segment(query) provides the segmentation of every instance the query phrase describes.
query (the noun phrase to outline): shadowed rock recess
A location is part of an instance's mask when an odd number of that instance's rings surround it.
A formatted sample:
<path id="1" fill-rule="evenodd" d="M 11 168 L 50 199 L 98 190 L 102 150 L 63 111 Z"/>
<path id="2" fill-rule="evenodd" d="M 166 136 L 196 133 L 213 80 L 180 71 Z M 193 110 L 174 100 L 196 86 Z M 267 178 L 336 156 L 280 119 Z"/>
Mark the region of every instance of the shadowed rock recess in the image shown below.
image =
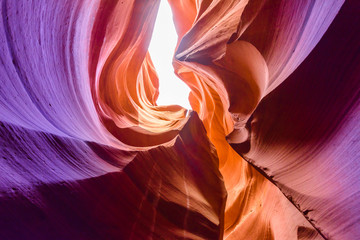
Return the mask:
<path id="1" fill-rule="evenodd" d="M 148 51 L 160 0 L 36 0 L 1 0 L 0 36 L 0 239 L 186 239 L 281 240 L 330 239 L 349 240 L 360 239 L 360 1 L 353 0 L 169 0 L 179 41 L 173 53 L 173 65 L 176 75 L 191 88 L 189 99 L 192 111 L 176 105 L 157 106 L 159 84 L 157 74 Z"/>

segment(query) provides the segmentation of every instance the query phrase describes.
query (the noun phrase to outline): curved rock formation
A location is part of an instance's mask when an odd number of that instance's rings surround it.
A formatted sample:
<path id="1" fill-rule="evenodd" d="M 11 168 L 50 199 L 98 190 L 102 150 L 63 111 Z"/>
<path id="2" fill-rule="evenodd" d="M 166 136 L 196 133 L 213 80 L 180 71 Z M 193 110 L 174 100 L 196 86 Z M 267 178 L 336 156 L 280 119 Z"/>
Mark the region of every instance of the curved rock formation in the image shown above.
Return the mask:
<path id="1" fill-rule="evenodd" d="M 158 76 L 147 51 L 160 1 L 120 0 L 19 1 L 1 0 L 0 139 L 0 239 L 291 239 L 360 239 L 360 164 L 359 122 L 360 80 L 360 3 L 355 0 L 303 0 L 169 0 L 173 12 L 178 38 L 173 61 L 175 72 L 191 89 L 189 97 L 192 111 L 178 106 L 157 106 Z"/>

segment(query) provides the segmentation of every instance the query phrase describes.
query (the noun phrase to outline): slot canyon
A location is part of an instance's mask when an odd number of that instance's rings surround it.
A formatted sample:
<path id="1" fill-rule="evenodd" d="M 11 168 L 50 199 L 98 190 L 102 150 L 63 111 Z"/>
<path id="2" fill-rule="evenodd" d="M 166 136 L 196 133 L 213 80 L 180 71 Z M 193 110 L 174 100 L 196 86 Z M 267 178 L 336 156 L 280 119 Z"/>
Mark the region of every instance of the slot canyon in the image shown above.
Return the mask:
<path id="1" fill-rule="evenodd" d="M 160 0 L 59 0 L 1 0 L 0 40 L 0 239 L 208 239 L 245 240 L 305 240 L 320 239 L 353 240 L 360 239 L 360 0 Z M 155 52 L 164 50 L 170 57 L 165 68 L 176 75 L 176 81 L 189 88 L 187 93 L 179 93 L 189 106 L 178 104 L 163 105 L 157 102 L 163 92 L 160 80 L 167 81 L 168 77 L 162 77 L 149 49 L 160 4 L 165 3 L 171 9 L 176 36 L 173 49 L 158 48 Z M 175 98 L 178 87 L 167 96 Z M 156 37 L 168 39 L 164 31 Z"/>

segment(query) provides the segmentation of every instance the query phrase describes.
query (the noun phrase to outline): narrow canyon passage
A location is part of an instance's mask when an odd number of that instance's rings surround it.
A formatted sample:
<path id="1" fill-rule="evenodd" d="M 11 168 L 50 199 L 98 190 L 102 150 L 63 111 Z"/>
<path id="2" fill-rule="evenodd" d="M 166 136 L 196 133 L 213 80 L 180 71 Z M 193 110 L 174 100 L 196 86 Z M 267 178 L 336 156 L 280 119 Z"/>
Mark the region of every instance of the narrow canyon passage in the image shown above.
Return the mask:
<path id="1" fill-rule="evenodd" d="M 360 139 L 360 2 L 356 0 L 211 0 L 75 0 L 67 1 L 45 0 L 0 0 L 0 83 L 0 239 L 199 239 L 254 240 L 305 240 L 324 239 L 347 240 L 360 239 Z"/>
<path id="2" fill-rule="evenodd" d="M 169 105 L 176 104 L 188 109 L 191 109 L 188 98 L 190 90 L 186 84 L 174 74 L 174 69 L 172 65 L 172 61 L 178 39 L 173 20 L 171 9 L 167 1 L 161 1 L 160 4 L 149 48 L 149 52 L 159 78 L 159 97 L 157 101 L 157 105 Z"/>

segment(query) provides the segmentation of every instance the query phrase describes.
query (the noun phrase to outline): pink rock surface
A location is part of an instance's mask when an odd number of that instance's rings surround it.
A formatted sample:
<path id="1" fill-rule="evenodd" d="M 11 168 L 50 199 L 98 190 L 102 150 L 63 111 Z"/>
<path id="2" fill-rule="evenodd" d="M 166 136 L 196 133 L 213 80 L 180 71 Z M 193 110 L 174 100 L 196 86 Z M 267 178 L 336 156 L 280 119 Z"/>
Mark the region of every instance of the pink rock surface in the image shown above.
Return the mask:
<path id="1" fill-rule="evenodd" d="M 360 3 L 355 0 L 304 1 L 286 0 L 169 0 L 173 12 L 178 38 L 173 61 L 175 72 L 191 89 L 189 97 L 192 111 L 178 106 L 157 106 L 159 82 L 148 49 L 160 1 L 120 0 L 15 1 L 1 0 L 0 39 L 0 239 L 304 239 L 360 239 L 360 150 L 359 102 L 360 90 Z"/>

